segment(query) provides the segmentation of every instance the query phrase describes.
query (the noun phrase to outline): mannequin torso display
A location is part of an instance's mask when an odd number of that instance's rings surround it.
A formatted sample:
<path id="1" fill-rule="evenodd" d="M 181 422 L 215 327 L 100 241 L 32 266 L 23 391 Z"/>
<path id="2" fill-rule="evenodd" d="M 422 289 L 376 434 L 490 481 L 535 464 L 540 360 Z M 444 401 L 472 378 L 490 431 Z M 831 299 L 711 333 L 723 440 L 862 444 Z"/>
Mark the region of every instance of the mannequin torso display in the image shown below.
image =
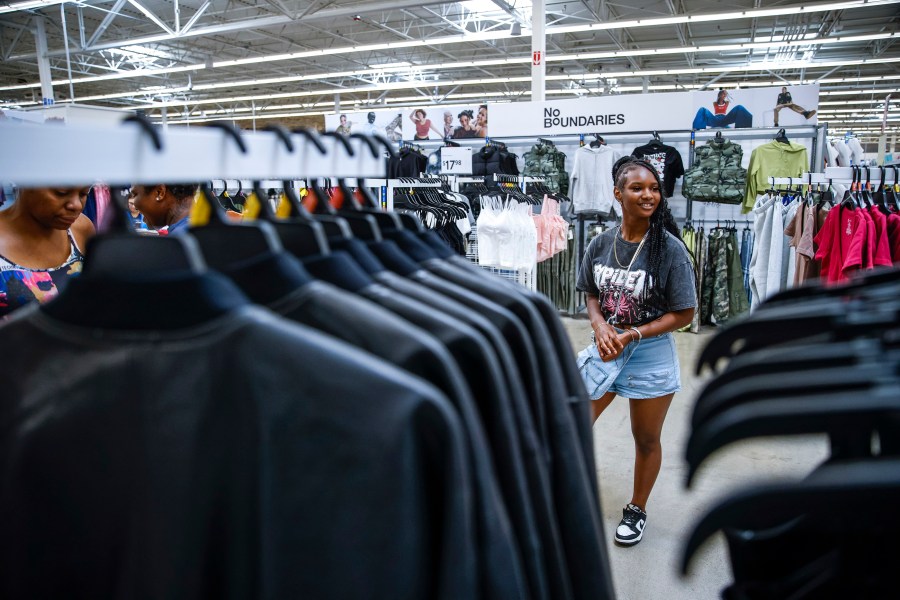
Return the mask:
<path id="1" fill-rule="evenodd" d="M 837 165 L 845 167 L 851 165 L 852 157 L 852 152 L 847 143 L 842 140 L 837 140 L 834 145 L 834 147 L 838 153 Z"/>

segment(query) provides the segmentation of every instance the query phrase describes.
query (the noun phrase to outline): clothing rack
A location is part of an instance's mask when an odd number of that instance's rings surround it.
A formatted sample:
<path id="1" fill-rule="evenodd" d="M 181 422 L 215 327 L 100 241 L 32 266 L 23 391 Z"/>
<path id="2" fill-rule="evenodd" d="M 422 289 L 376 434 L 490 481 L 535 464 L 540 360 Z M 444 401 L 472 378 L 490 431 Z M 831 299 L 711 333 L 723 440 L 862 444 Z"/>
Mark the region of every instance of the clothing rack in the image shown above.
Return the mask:
<path id="1" fill-rule="evenodd" d="M 368 179 L 366 183 L 366 187 L 375 187 L 380 189 L 380 196 L 382 208 L 388 211 L 394 211 L 393 202 L 395 188 L 441 188 L 444 184 L 441 178 L 426 177 L 424 178 L 375 179 Z"/>
<path id="2" fill-rule="evenodd" d="M 769 185 L 813 185 L 834 183 L 847 184 L 854 182 L 854 169 L 860 169 L 864 178 L 863 181 L 868 181 L 873 184 L 880 184 L 883 170 L 885 174 L 885 182 L 891 184 L 895 183 L 895 169 L 878 167 L 828 167 L 822 172 L 808 172 L 798 177 L 768 177 Z M 855 180 L 859 181 L 858 175 Z"/>
<path id="3" fill-rule="evenodd" d="M 525 191 L 527 183 L 545 182 L 547 180 L 542 176 L 528 176 L 518 175 L 496 174 L 493 174 L 493 180 L 498 183 L 516 183 L 524 193 Z"/>
<path id="4" fill-rule="evenodd" d="M 405 141 L 401 141 L 399 145 L 400 149 L 406 148 L 417 151 L 417 152 L 424 153 L 425 149 L 420 145 Z"/>
<path id="5" fill-rule="evenodd" d="M 288 138 L 293 145 L 292 153 L 277 133 L 267 131 L 239 133 L 243 148 L 229 132 L 210 127 L 190 128 L 171 127 L 164 131 L 152 129 L 152 134 L 134 122 L 111 127 L 51 126 L 0 122 L 0 180 L 24 187 L 37 187 L 79 185 L 98 181 L 117 186 L 139 183 L 210 181 L 215 179 L 280 180 L 319 176 L 348 177 L 384 177 L 385 159 L 362 139 L 292 133 Z"/>
<path id="6" fill-rule="evenodd" d="M 714 129 L 694 130 L 690 131 L 690 144 L 686 170 L 693 166 L 695 146 L 698 140 L 707 140 L 724 136 L 731 141 L 773 139 L 780 132 L 784 131 L 791 140 L 806 139 L 812 139 L 811 153 L 809 153 L 810 163 L 809 167 L 812 172 L 824 167 L 824 151 L 827 135 L 827 127 L 823 125 L 800 125 L 795 126 L 760 128 L 732 129 Z M 690 220 L 692 216 L 693 202 L 690 198 L 686 198 L 686 219 Z M 656 132 L 660 134 L 666 134 L 666 132 Z"/>

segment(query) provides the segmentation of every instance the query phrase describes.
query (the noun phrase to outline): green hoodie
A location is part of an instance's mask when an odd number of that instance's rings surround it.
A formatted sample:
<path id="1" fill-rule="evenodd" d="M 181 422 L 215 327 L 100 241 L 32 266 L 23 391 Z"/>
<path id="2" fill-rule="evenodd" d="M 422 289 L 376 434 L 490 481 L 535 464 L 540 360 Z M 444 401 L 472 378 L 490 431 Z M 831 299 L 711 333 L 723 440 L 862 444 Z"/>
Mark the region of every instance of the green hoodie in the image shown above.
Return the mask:
<path id="1" fill-rule="evenodd" d="M 769 182 L 769 177 L 799 177 L 809 170 L 809 161 L 806 146 L 792 142 L 787 144 L 773 140 L 757 148 L 752 152 L 748 169 L 745 196 L 742 208 L 742 213 L 749 213 L 753 208 L 758 195 L 770 187 Z"/>

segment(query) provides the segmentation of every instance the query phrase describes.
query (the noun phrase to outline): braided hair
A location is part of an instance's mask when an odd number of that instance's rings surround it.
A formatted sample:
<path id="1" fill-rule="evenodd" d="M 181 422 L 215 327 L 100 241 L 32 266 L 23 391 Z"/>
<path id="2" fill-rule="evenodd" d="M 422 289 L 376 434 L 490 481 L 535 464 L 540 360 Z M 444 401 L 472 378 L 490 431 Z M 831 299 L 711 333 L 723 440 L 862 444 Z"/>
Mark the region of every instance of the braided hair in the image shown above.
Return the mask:
<path id="1" fill-rule="evenodd" d="M 622 192 L 625 188 L 628 173 L 639 168 L 645 169 L 652 174 L 658 185 L 660 197 L 660 202 L 650 219 L 650 226 L 646 244 L 648 255 L 648 273 L 654 282 L 660 281 L 659 274 L 667 243 L 667 232 L 671 234 L 684 244 L 667 202 L 661 178 L 655 167 L 649 161 L 631 156 L 625 156 L 616 161 L 612 170 L 614 186 Z"/>

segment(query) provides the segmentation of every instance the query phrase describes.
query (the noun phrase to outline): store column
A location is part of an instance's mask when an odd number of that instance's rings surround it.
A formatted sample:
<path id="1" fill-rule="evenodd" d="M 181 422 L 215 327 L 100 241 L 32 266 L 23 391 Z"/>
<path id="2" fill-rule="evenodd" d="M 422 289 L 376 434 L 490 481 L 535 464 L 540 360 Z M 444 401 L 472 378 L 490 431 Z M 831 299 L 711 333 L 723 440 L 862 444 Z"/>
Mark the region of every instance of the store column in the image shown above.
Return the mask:
<path id="1" fill-rule="evenodd" d="M 545 24 L 545 0 L 532 0 L 532 7 L 532 94 L 531 101 L 540 102 L 545 100 L 546 45 Z"/>
<path id="2" fill-rule="evenodd" d="M 52 105 L 54 102 L 54 94 L 51 80 L 50 63 L 49 64 L 47 41 L 44 19 L 42 16 L 34 16 L 37 57 L 40 83 L 42 96 L 44 105 Z"/>

